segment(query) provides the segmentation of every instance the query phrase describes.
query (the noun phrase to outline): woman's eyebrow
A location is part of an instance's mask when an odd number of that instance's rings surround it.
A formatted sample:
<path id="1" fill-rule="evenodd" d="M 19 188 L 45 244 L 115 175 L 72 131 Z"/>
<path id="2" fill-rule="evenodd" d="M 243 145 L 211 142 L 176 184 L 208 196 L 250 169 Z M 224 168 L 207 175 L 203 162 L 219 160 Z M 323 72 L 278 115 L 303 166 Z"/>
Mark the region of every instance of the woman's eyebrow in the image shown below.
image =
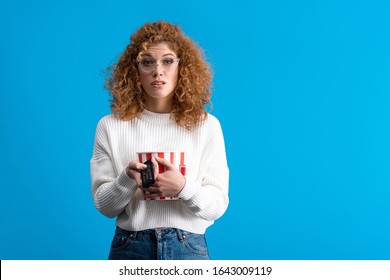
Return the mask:
<path id="1" fill-rule="evenodd" d="M 165 53 L 167 54 L 163 54 L 162 57 L 169 56 L 175 56 L 173 57 L 177 56 L 173 53 Z M 146 56 L 154 58 L 153 55 L 152 55 L 149 53 L 145 53 L 140 56 Z"/>

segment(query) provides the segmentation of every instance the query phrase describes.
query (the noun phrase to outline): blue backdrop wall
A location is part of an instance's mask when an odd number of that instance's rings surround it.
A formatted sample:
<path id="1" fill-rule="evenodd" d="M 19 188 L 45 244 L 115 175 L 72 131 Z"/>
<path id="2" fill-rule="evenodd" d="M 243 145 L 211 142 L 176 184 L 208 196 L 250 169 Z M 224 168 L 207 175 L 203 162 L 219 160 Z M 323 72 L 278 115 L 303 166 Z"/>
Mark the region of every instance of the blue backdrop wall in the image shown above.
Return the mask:
<path id="1" fill-rule="evenodd" d="M 1 133 L 0 186 L 0 259 L 106 259 L 115 223 L 95 210 L 90 191 L 89 163 L 96 124 L 101 117 L 109 113 L 109 94 L 103 89 L 104 79 L 103 70 L 112 63 L 128 43 L 130 34 L 147 21 L 166 20 L 177 24 L 204 49 L 206 57 L 214 69 L 213 114 L 219 118 L 223 127 L 231 176 L 229 210 L 206 232 L 213 259 L 390 259 L 390 172 L 390 78 L 390 1 L 282 1 L 117 1 L 40 1 L 0 0 L 0 57 L 1 95 L 0 128 Z"/>

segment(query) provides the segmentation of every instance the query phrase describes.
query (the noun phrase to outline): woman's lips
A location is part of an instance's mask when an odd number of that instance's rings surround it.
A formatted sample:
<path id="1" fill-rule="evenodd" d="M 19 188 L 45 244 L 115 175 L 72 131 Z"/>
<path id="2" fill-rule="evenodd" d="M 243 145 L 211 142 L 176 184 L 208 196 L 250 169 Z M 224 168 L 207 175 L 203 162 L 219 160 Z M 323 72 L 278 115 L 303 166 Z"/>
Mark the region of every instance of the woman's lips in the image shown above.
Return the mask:
<path id="1" fill-rule="evenodd" d="M 166 83 L 165 81 L 155 80 L 157 81 L 153 81 L 151 84 L 152 87 L 157 88 L 162 88 Z"/>

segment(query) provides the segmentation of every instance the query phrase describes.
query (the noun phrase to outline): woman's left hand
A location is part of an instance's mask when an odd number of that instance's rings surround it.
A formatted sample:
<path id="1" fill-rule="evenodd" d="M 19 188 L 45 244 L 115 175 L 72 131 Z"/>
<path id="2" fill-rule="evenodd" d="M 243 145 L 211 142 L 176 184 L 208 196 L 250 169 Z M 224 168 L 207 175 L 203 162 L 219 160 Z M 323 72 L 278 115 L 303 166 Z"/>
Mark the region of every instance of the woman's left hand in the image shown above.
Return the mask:
<path id="1" fill-rule="evenodd" d="M 185 177 L 181 173 L 175 166 L 165 159 L 157 157 L 155 159 L 159 165 L 163 165 L 165 170 L 163 173 L 157 173 L 157 177 L 154 185 L 148 188 L 147 190 L 150 194 L 147 196 L 152 198 L 159 197 L 172 197 L 178 195 L 184 187 L 186 182 Z M 155 168 L 155 170 L 159 170 L 159 168 Z"/>

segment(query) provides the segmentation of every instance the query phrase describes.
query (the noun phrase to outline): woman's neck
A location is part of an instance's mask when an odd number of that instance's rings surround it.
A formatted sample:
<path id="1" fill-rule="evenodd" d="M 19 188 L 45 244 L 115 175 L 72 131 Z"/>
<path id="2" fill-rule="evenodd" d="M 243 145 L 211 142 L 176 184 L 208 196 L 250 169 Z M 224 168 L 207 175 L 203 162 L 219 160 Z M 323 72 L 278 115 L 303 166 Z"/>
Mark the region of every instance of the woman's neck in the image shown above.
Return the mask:
<path id="1" fill-rule="evenodd" d="M 172 109 L 172 101 L 171 99 L 167 100 L 155 99 L 147 99 L 145 103 L 145 108 L 149 111 L 157 113 L 170 113 Z"/>

